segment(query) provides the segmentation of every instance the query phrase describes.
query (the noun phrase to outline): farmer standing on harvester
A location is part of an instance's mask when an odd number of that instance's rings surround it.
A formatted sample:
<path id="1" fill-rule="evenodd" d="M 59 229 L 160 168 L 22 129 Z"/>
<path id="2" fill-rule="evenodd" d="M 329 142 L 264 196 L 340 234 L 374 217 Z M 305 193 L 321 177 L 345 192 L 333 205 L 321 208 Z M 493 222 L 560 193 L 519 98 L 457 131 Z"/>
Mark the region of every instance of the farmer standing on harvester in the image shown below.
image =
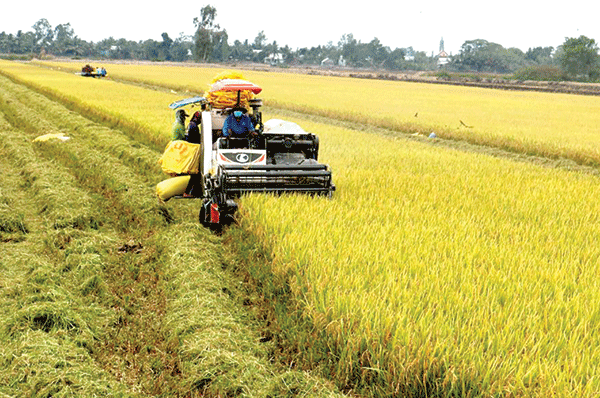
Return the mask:
<path id="1" fill-rule="evenodd" d="M 182 109 L 176 111 L 175 116 L 175 121 L 172 127 L 172 136 L 171 140 L 173 141 L 180 140 L 184 140 L 186 135 L 185 122 L 186 119 L 189 115 Z"/>

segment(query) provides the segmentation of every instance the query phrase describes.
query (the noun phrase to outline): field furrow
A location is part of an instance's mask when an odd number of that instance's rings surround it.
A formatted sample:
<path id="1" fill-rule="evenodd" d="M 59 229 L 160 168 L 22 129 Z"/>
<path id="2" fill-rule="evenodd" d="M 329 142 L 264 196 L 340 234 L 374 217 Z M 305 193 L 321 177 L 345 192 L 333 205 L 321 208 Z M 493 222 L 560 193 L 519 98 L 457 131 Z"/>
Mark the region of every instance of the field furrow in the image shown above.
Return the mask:
<path id="1" fill-rule="evenodd" d="M 90 252 L 69 258 L 57 256 L 57 252 L 64 252 L 69 243 L 90 248 L 89 242 L 110 244 L 110 237 L 94 230 L 98 223 L 87 192 L 79 188 L 76 180 L 60 164 L 41 158 L 30 141 L 23 139 L 24 132 L 11 126 L 0 116 L 0 149 L 3 177 L 0 181 L 1 200 L 26 228 L 1 232 L 0 281 L 0 334 L 2 341 L 0 352 L 0 393 L 10 396 L 56 396 L 99 396 L 118 395 L 137 396 L 132 390 L 118 380 L 94 359 L 93 348 L 97 340 L 102 338 L 103 328 L 112 319 L 112 312 L 98 303 L 99 280 L 102 274 L 102 264 L 95 253 Z M 63 201 L 63 194 L 72 194 L 70 198 Z"/>

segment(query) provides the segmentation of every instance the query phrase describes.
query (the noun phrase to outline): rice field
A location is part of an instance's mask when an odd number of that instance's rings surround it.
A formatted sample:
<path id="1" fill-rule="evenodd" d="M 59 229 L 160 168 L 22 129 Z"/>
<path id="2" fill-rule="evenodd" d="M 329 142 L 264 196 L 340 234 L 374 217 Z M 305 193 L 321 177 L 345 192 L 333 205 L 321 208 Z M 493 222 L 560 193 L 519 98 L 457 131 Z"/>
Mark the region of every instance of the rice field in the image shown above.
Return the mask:
<path id="1" fill-rule="evenodd" d="M 272 72 L 246 71 L 246 77 L 265 88 L 261 96 L 269 106 L 371 125 L 393 130 L 428 135 L 434 131 L 437 136 L 497 147 L 517 152 L 555 158 L 568 158 L 582 164 L 600 165 L 600 98 L 574 95 L 499 90 L 431 84 L 358 79 Z M 208 82 L 221 70 L 214 68 L 204 68 L 165 66 L 108 64 L 110 75 L 118 78 L 159 85 L 181 91 L 202 92 L 208 88 Z M 49 66 L 76 69 L 73 63 L 44 62 Z"/>
<path id="2" fill-rule="evenodd" d="M 422 396 L 427 391 L 434 396 L 454 395 L 595 396 L 600 389 L 597 378 L 599 361 L 597 312 L 599 251 L 594 243 L 600 231 L 597 220 L 599 185 L 596 177 L 517 164 L 502 160 L 383 139 L 320 126 L 330 141 L 327 157 L 335 172 L 338 191 L 333 201 L 296 197 L 280 202 L 280 198 L 253 196 L 243 200 L 242 226 L 245 234 L 255 235 L 259 246 L 272 260 L 274 272 L 289 276 L 295 293 L 305 303 L 308 316 L 339 346 L 340 358 L 334 373 L 389 384 L 384 396 L 400 389 L 407 396 Z M 352 152 L 343 146 L 368 139 L 369 145 L 355 146 Z"/>
<path id="3" fill-rule="evenodd" d="M 597 176 L 487 156 L 410 140 L 401 135 L 384 136 L 345 128 L 334 121 L 359 120 L 366 125 L 425 132 L 432 128 L 441 135 L 479 135 L 486 144 L 504 147 L 506 142 L 517 142 L 525 152 L 568 157 L 592 164 L 598 145 L 596 133 L 598 98 L 500 91 L 332 78 L 251 72 L 245 76 L 262 86 L 269 106 L 266 118 L 286 118 L 321 136 L 320 160 L 331 165 L 337 190 L 332 200 L 299 196 L 279 197 L 255 195 L 242 198 L 239 225 L 227 231 L 218 242 L 235 251 L 256 285 L 266 289 L 258 293 L 278 301 L 277 291 L 289 289 L 292 311 L 275 308 L 275 316 L 281 325 L 309 324 L 279 331 L 301 366 L 318 368 L 341 388 L 363 396 L 507 397 L 595 397 L 600 394 L 599 289 L 597 280 L 600 252 L 597 246 L 600 184 Z M 101 153 L 122 153 L 128 165 L 141 158 L 137 198 L 141 198 L 155 180 L 151 157 L 167 142 L 172 116 L 165 106 L 182 95 L 121 83 L 83 78 L 34 66 L 0 62 L 0 70 L 81 112 L 96 110 L 95 118 L 131 131 L 145 143 L 137 149 L 148 155 L 126 154 L 130 148 L 91 138 L 107 148 Z M 149 222 L 144 214 L 161 214 L 142 198 L 140 207 L 120 205 L 119 218 L 159 226 L 161 217 Z M 136 203 L 115 174 L 109 173 L 95 185 L 105 187 L 126 203 Z M 171 67 L 156 66 L 165 73 L 122 67 L 148 79 L 167 87 L 172 78 Z M 5 221 L 19 234 L 33 225 L 25 208 Z M 82 220 L 95 220 L 86 229 L 107 223 L 106 216 L 82 205 L 72 205 L 81 208 Z M 75 156 L 84 165 L 97 156 L 82 148 L 59 157 Z M 195 221 L 195 215 L 184 207 L 171 228 L 190 228 L 180 217 Z M 50 124 L 30 133 L 60 129 L 61 116 L 56 116 Z M 13 107 L 4 114 L 26 114 L 26 105 Z M 190 279 L 173 278 L 169 289 L 177 289 Z M 74 131 L 93 137 L 94 131 L 83 124 Z M 211 68 L 197 72 L 211 75 L 197 85 L 204 87 L 214 74 Z M 200 238 L 198 234 L 186 234 L 186 245 Z M 332 123 L 308 116 L 303 113 L 325 115 Z M 127 73 L 106 64 L 109 74 Z M 4 105 L 20 95 L 15 92 L 2 100 Z M 452 124 L 456 116 L 472 128 Z M 127 222 L 115 222 L 117 232 L 126 228 Z M 181 315 L 191 308 L 183 305 L 173 314 Z M 47 179 L 65 171 L 50 169 Z M 120 166 L 105 160 L 111 170 Z M 89 166 L 90 173 L 104 166 Z M 92 178 L 84 172 L 78 180 Z M 9 205 L 19 200 L 6 197 Z M 176 323 L 177 315 L 165 318 Z M 14 160 L 10 167 L 22 167 Z"/>

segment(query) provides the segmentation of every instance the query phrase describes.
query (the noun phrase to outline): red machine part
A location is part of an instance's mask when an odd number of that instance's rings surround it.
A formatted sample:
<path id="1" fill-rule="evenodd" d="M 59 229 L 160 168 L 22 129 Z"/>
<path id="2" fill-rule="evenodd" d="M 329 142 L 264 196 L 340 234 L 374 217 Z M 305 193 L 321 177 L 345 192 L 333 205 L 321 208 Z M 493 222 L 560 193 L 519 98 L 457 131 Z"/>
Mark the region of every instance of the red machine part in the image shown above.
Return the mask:
<path id="1" fill-rule="evenodd" d="M 220 221 L 220 214 L 219 212 L 217 203 L 212 203 L 210 206 L 210 213 L 211 223 L 213 223 L 218 224 Z"/>

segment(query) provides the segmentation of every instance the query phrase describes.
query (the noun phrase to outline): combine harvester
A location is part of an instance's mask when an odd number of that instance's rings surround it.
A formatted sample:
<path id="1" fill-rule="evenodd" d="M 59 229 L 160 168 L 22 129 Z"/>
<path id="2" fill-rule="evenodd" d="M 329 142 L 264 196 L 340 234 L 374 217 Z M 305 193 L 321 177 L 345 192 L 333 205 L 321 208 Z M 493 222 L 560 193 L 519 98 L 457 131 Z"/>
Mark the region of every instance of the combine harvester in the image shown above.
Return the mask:
<path id="1" fill-rule="evenodd" d="M 256 192 L 277 194 L 292 193 L 331 196 L 335 189 L 329 167 L 318 162 L 319 138 L 303 130 L 295 123 L 276 119 L 269 120 L 263 124 L 261 111 L 262 100 L 252 97 L 263 90 L 256 85 L 243 79 L 222 79 L 214 83 L 207 97 L 194 97 L 172 103 L 169 107 L 174 110 L 188 106 L 201 108 L 200 140 L 197 173 L 190 175 L 187 183 L 180 184 L 179 191 L 172 196 L 178 198 L 198 198 L 203 200 L 198 219 L 205 227 L 218 226 L 232 221 L 238 206 L 235 199 L 246 193 Z M 234 108 L 252 109 L 248 115 L 255 129 L 255 134 L 245 138 L 223 137 L 222 131 L 225 120 Z"/>
<path id="2" fill-rule="evenodd" d="M 82 68 L 81 72 L 75 73 L 77 74 L 86 77 L 105 77 L 107 76 L 107 72 L 105 68 L 101 67 L 95 68 L 87 64 Z"/>

